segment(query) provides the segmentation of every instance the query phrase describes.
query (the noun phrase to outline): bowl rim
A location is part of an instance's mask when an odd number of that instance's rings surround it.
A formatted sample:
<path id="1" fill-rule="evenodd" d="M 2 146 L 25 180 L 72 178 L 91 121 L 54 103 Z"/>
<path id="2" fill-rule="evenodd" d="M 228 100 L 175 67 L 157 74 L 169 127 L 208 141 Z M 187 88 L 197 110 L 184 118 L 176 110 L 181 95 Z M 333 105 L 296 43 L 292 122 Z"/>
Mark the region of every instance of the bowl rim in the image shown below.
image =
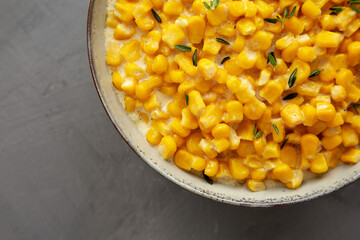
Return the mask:
<path id="1" fill-rule="evenodd" d="M 254 207 L 266 207 L 281 206 L 294 205 L 292 204 L 307 202 L 311 200 L 326 196 L 331 193 L 336 191 L 355 182 L 356 180 L 360 178 L 360 174 L 352 177 L 323 192 L 314 192 L 314 194 L 302 197 L 297 199 L 291 200 L 272 202 L 253 202 L 240 200 L 236 200 L 218 195 L 213 195 L 205 191 L 203 191 L 185 183 L 174 177 L 166 173 L 150 160 L 145 158 L 140 152 L 125 135 L 114 119 L 113 115 L 111 111 L 108 107 L 104 96 L 100 89 L 99 79 L 95 68 L 94 61 L 92 34 L 92 26 L 93 20 L 94 4 L 96 0 L 89 0 L 89 3 L 87 19 L 87 37 L 86 37 L 88 57 L 91 73 L 96 90 L 107 115 L 110 119 L 113 125 L 123 139 L 138 156 L 152 168 L 158 173 L 169 180 L 177 185 L 194 193 L 203 197 L 214 200 L 220 202 L 229 204 L 237 206 Z"/>

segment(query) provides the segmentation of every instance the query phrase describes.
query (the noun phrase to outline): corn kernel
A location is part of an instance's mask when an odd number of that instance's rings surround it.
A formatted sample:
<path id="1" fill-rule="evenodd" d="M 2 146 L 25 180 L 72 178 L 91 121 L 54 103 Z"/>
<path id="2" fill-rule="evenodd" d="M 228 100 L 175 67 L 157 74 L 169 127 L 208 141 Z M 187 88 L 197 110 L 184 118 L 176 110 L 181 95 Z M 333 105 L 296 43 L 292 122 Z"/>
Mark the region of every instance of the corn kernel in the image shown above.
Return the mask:
<path id="1" fill-rule="evenodd" d="M 207 159 L 207 162 L 205 167 L 204 174 L 210 177 L 214 177 L 217 173 L 219 169 L 219 163 L 217 159 Z"/>
<path id="2" fill-rule="evenodd" d="M 319 141 L 320 142 L 316 135 L 312 134 L 306 134 L 302 136 L 300 141 L 301 149 L 302 156 L 303 156 L 306 158 L 310 159 L 314 158 L 317 153 L 319 145 Z"/>
<path id="3" fill-rule="evenodd" d="M 125 44 L 120 50 L 120 53 L 123 58 L 128 62 L 132 62 L 137 60 L 141 57 L 140 52 L 140 43 L 139 41 L 134 39 Z"/>
<path id="4" fill-rule="evenodd" d="M 305 1 L 301 8 L 301 12 L 306 16 L 312 19 L 317 19 L 321 14 L 321 8 L 318 7 L 313 1 L 309 0 Z"/>
<path id="5" fill-rule="evenodd" d="M 338 47 L 342 39 L 342 38 L 341 34 L 333 32 L 327 31 L 322 31 L 316 35 L 316 43 L 319 47 L 330 48 L 334 48 Z"/>
<path id="6" fill-rule="evenodd" d="M 248 45 L 252 50 L 257 51 L 264 51 L 269 49 L 271 45 L 273 36 L 273 34 L 263 31 L 258 31 L 247 41 Z"/>
<path id="7" fill-rule="evenodd" d="M 222 118 L 222 111 L 219 106 L 218 106 L 215 104 L 211 104 L 207 106 L 206 107 L 203 113 L 200 115 L 199 119 L 199 123 L 200 127 L 202 125 L 204 128 L 209 129 L 211 128 L 220 122 Z"/>
<path id="8" fill-rule="evenodd" d="M 241 34 L 245 36 L 247 35 L 251 35 L 256 32 L 256 27 L 253 21 L 247 18 L 243 18 L 236 22 L 236 28 Z"/>
<path id="9" fill-rule="evenodd" d="M 185 34 L 182 28 L 175 24 L 169 24 L 162 28 L 162 40 L 166 43 L 167 43 L 170 48 L 173 49 L 175 48 L 174 45 L 179 44 L 181 44 L 185 39 Z"/>
<path id="10" fill-rule="evenodd" d="M 165 3 L 163 7 L 163 12 L 167 15 L 172 16 L 176 16 L 180 15 L 183 11 L 184 7 L 181 1 L 169 1 Z"/>
<path id="11" fill-rule="evenodd" d="M 341 161 L 345 162 L 346 163 L 356 163 L 360 161 L 360 149 L 352 148 L 349 149 L 342 153 L 340 157 Z"/>
<path id="12" fill-rule="evenodd" d="M 312 159 L 311 163 L 310 170 L 315 173 L 323 173 L 327 171 L 328 169 L 328 167 L 326 159 L 324 153 L 319 153 L 315 155 L 314 159 Z"/>
<path id="13" fill-rule="evenodd" d="M 154 127 L 150 128 L 146 135 L 146 138 L 149 143 L 155 146 L 156 145 L 158 145 L 162 139 L 162 135 L 154 128 L 152 128 Z"/>
<path id="14" fill-rule="evenodd" d="M 350 147 L 358 145 L 359 141 L 359 135 L 354 128 L 353 128 L 349 125 L 343 125 L 341 129 L 341 134 L 343 141 L 343 146 L 346 147 Z"/>
<path id="15" fill-rule="evenodd" d="M 286 20 L 284 26 L 285 30 L 294 34 L 294 35 L 298 35 L 302 33 L 304 30 L 305 26 L 303 22 L 298 18 L 294 16 L 289 19 Z"/>
<path id="16" fill-rule="evenodd" d="M 202 58 L 198 63 L 198 69 L 200 73 L 205 79 L 206 80 L 210 80 L 214 78 L 217 74 L 217 65 L 213 62 L 205 58 Z"/>
<path id="17" fill-rule="evenodd" d="M 318 102 L 317 104 L 316 102 L 317 118 L 320 120 L 327 122 L 331 121 L 335 116 L 336 112 L 336 111 L 333 105 L 329 103 L 323 102 Z"/>
<path id="18" fill-rule="evenodd" d="M 228 160 L 229 168 L 230 172 L 232 176 L 238 180 L 242 180 L 248 177 L 250 173 L 250 169 L 245 165 L 243 163 L 241 159 L 239 158 L 231 158 Z"/>
<path id="19" fill-rule="evenodd" d="M 273 175 L 282 182 L 285 183 L 287 183 L 291 181 L 294 177 L 294 173 L 293 171 L 288 165 L 284 164 L 278 164 L 272 171 Z"/>
<path id="20" fill-rule="evenodd" d="M 264 182 L 260 181 L 257 181 L 252 179 L 248 179 L 246 182 L 247 187 L 252 191 L 255 192 L 262 191 L 266 190 L 266 186 Z"/>
<path id="21" fill-rule="evenodd" d="M 162 138 L 159 145 L 158 150 L 160 154 L 164 159 L 168 159 L 172 157 L 175 153 L 177 149 L 177 146 L 175 141 L 173 137 L 169 136 L 166 136 Z"/>
<path id="22" fill-rule="evenodd" d="M 291 103 L 285 106 L 284 106 L 280 113 L 282 119 L 284 120 L 285 124 L 291 128 L 293 128 L 298 125 L 302 123 L 303 123 L 304 119 L 303 113 L 298 105 Z"/>
<path id="23" fill-rule="evenodd" d="M 297 57 L 301 60 L 302 60 L 306 62 L 311 62 L 316 59 L 315 50 L 313 47 L 302 47 L 298 49 Z"/>
<path id="24" fill-rule="evenodd" d="M 303 171 L 301 170 L 293 170 L 294 176 L 294 178 L 289 182 L 288 182 L 285 184 L 287 188 L 294 189 L 298 188 L 301 184 L 303 179 Z"/>
<path id="25" fill-rule="evenodd" d="M 145 74 L 144 70 L 139 67 L 139 66 L 134 63 L 128 63 L 127 65 L 126 63 L 125 70 L 126 74 L 132 77 L 133 77 L 138 80 L 142 78 L 144 75 Z"/>
<path id="26" fill-rule="evenodd" d="M 269 103 L 270 104 L 274 103 L 282 94 L 283 93 L 283 89 L 279 82 L 273 81 L 269 81 L 265 86 L 260 92 L 260 96 L 266 99 Z"/>

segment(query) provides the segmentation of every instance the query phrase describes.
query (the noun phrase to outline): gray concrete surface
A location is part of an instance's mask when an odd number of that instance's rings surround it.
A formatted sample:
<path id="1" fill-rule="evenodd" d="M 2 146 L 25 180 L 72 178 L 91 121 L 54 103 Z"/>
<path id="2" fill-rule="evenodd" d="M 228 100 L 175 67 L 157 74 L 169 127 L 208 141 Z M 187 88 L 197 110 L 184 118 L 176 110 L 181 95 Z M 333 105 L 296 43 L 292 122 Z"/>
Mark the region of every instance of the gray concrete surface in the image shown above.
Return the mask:
<path id="1" fill-rule="evenodd" d="M 63 240 L 172 239 L 281 239 L 358 239 L 360 235 L 359 221 L 360 181 L 327 197 L 307 203 L 285 207 L 266 209 L 252 209 L 221 204 L 195 195 L 166 180 L 145 164 L 123 141 L 104 112 L 93 85 L 89 70 L 86 49 L 86 19 L 88 2 L 84 0 L 0 0 L 0 198 L 0 240 Z"/>

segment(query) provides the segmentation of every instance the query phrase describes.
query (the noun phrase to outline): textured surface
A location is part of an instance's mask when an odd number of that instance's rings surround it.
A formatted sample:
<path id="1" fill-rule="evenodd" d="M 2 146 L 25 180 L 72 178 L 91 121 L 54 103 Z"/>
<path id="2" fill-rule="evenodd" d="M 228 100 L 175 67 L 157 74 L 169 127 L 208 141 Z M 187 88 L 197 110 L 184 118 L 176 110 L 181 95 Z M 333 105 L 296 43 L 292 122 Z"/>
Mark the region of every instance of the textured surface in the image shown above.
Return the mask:
<path id="1" fill-rule="evenodd" d="M 85 34 L 88 2 L 84 0 L 27 0 L 0 0 L 0 163 L 0 239 L 72 240 L 165 239 L 322 239 L 354 239 L 359 236 L 358 219 L 360 208 L 359 181 L 327 197 L 307 203 L 286 207 L 263 209 L 255 209 L 226 205 L 205 199 L 180 188 L 162 177 L 144 163 L 124 142 L 115 130 L 102 107 L 93 85 L 88 65 Z"/>

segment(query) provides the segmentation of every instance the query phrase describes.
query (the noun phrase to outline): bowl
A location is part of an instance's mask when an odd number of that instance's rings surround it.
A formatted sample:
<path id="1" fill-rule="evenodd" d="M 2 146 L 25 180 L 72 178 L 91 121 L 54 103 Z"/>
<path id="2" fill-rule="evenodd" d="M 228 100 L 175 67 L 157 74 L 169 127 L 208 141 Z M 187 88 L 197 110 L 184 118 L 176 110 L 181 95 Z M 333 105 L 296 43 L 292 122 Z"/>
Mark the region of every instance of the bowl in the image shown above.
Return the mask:
<path id="1" fill-rule="evenodd" d="M 232 186 L 216 183 L 212 185 L 208 184 L 204 179 L 179 169 L 170 161 L 166 161 L 162 159 L 155 148 L 149 145 L 145 138 L 139 131 L 128 115 L 119 101 L 113 88 L 111 78 L 111 74 L 107 68 L 105 61 L 105 55 L 106 53 L 104 44 L 105 38 L 104 32 L 105 26 L 107 0 L 90 0 L 88 15 L 87 30 L 87 44 L 90 67 L 95 86 L 104 107 L 109 117 L 118 131 L 130 147 L 149 165 L 156 171 L 169 180 L 186 189 L 197 194 L 220 202 L 237 205 L 253 207 L 267 207 L 271 206 L 292 204 L 311 200 L 328 194 L 337 190 L 359 178 L 360 174 L 360 164 L 354 165 L 349 165 L 341 164 L 336 168 L 324 174 L 304 182 L 299 189 L 293 190 L 282 187 L 273 187 L 261 192 L 251 192 L 246 187 Z"/>

